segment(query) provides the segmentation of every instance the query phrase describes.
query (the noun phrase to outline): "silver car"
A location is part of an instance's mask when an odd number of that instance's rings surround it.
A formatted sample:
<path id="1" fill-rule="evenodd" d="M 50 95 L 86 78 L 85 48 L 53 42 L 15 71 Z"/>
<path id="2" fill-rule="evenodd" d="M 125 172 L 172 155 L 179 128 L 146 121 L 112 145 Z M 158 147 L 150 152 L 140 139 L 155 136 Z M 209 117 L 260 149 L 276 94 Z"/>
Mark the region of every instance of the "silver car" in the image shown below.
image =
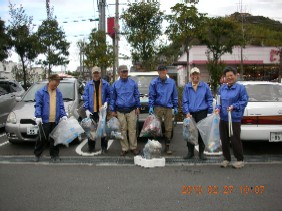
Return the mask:
<path id="1" fill-rule="evenodd" d="M 14 107 L 16 104 L 16 97 L 19 97 L 23 95 L 25 91 L 24 89 L 17 81 L 0 78 L 0 128 L 4 127 L 8 116 L 10 112 Z"/>
<path id="2" fill-rule="evenodd" d="M 42 81 L 34 84 L 25 94 L 10 113 L 7 119 L 5 128 L 8 139 L 11 143 L 28 142 L 35 142 L 38 137 L 38 128 L 35 123 L 34 118 L 34 114 L 35 110 L 34 106 L 35 102 L 35 95 L 36 91 L 43 87 L 43 86 L 47 84 L 47 81 Z M 76 110 L 83 104 L 81 96 L 83 93 L 84 86 L 81 82 L 74 78 L 62 79 L 58 87 L 61 92 L 63 96 L 65 109 L 68 117 L 73 116 L 78 120 L 79 116 Z"/>

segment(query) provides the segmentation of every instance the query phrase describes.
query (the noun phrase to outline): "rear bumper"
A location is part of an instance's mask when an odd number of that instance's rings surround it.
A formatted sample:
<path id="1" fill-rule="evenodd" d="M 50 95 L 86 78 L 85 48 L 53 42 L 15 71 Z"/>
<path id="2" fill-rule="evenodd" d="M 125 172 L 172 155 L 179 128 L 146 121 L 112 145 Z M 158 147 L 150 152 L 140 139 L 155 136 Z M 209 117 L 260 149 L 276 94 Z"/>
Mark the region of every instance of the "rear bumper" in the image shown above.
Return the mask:
<path id="1" fill-rule="evenodd" d="M 269 141 L 270 137 L 270 132 L 282 132 L 282 125 L 258 125 L 260 126 L 254 125 L 241 125 L 241 140 L 244 141 Z"/>

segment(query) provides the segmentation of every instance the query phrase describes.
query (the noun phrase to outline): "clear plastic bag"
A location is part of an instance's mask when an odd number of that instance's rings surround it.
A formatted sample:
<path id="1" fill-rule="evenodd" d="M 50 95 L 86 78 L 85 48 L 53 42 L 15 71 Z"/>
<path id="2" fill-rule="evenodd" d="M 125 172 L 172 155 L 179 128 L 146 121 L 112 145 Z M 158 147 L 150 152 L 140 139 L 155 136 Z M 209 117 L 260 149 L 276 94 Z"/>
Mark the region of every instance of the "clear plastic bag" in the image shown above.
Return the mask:
<path id="1" fill-rule="evenodd" d="M 183 122 L 183 136 L 184 140 L 192 144 L 197 145 L 198 143 L 198 131 L 195 120 L 192 118 L 185 118 Z"/>
<path id="2" fill-rule="evenodd" d="M 123 140 L 124 138 L 121 133 L 121 129 L 119 128 L 121 128 L 119 120 L 115 117 L 113 117 L 107 122 L 106 133 L 107 133 L 107 137 L 110 139 Z"/>
<path id="3" fill-rule="evenodd" d="M 144 157 L 144 158 L 149 159 L 156 158 L 160 158 L 161 156 L 161 152 L 162 146 L 159 141 L 153 140 L 148 140 L 148 141 L 144 147 L 143 151 Z"/>
<path id="4" fill-rule="evenodd" d="M 99 110 L 99 120 L 97 128 L 96 135 L 95 139 L 102 138 L 100 137 L 105 137 L 106 135 L 106 123 L 107 107 L 107 101 Z"/>
<path id="5" fill-rule="evenodd" d="M 92 119 L 88 117 L 83 119 L 82 119 L 81 123 L 80 123 L 85 132 L 85 133 L 89 139 L 90 138 L 91 140 L 95 140 L 97 127 L 97 123 Z"/>
<path id="6" fill-rule="evenodd" d="M 213 114 L 198 122 L 197 124 L 197 128 L 198 128 L 204 143 L 205 143 L 206 150 L 213 152 L 217 150 L 221 145 L 220 141 L 219 128 L 219 121 L 220 119 L 219 114 L 217 114 L 213 113 Z"/>
<path id="7" fill-rule="evenodd" d="M 155 137 L 160 137 L 162 136 L 162 132 L 161 123 L 159 119 L 153 114 L 147 117 L 145 121 L 142 129 L 140 133 L 140 137 L 152 137 L 157 138 Z"/>
<path id="8" fill-rule="evenodd" d="M 84 132 L 83 128 L 81 127 L 79 123 L 74 117 L 71 117 L 66 120 L 60 121 L 59 123 L 53 130 L 50 134 L 50 137 L 54 139 L 54 145 L 62 144 L 67 146 L 68 148 L 69 143 L 70 143 L 82 133 Z"/>

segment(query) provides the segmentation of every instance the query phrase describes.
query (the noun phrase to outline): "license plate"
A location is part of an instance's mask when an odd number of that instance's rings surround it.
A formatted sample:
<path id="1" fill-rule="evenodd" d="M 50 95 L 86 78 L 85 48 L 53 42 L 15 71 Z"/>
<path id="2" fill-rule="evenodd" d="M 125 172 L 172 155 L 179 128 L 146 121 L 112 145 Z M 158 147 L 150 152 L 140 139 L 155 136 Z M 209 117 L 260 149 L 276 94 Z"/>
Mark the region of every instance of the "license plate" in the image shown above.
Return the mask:
<path id="1" fill-rule="evenodd" d="M 27 135 L 37 135 L 38 133 L 38 126 L 29 126 L 31 127 L 27 127 Z"/>
<path id="2" fill-rule="evenodd" d="M 270 138 L 269 142 L 281 142 L 282 140 L 282 132 L 270 132 Z"/>

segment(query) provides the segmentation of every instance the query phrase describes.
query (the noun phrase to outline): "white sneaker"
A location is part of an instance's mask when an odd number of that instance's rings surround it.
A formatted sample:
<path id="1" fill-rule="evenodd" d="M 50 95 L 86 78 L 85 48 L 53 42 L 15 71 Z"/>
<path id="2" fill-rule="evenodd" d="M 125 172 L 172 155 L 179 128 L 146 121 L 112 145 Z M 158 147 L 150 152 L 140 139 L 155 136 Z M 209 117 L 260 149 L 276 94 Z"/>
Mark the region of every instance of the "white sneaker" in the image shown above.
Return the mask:
<path id="1" fill-rule="evenodd" d="M 224 168 L 228 167 L 228 166 L 230 162 L 228 160 L 224 160 L 220 165 L 223 169 Z"/>
<path id="2" fill-rule="evenodd" d="M 244 166 L 244 161 L 237 161 L 232 164 L 233 168 L 240 169 L 238 168 L 243 168 Z"/>

